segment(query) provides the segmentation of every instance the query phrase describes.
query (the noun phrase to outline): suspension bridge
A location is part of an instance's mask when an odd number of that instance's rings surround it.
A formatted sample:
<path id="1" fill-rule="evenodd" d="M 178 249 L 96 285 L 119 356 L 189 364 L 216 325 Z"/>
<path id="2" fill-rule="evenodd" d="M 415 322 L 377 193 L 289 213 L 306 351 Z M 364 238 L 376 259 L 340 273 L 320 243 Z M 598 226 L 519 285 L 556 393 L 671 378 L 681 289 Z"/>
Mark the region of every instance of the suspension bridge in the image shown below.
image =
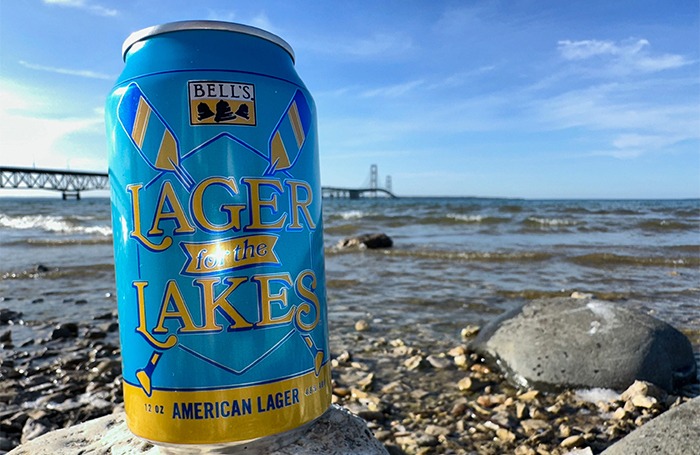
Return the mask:
<path id="1" fill-rule="evenodd" d="M 357 188 L 322 186 L 323 197 L 332 198 L 341 198 L 358 199 L 370 197 L 381 197 L 398 198 L 392 191 L 392 182 L 390 174 L 386 176 L 386 183 L 384 187 L 379 187 L 378 168 L 374 163 L 370 168 L 369 181 L 364 183 L 361 187 Z"/>
<path id="2" fill-rule="evenodd" d="M 80 199 L 80 193 L 85 191 L 105 189 L 109 189 L 109 178 L 107 173 L 49 169 L 14 167 L 0 166 L 0 188 L 23 189 L 43 189 L 61 192 L 63 200 L 70 198 Z M 378 183 L 378 170 L 376 165 L 372 165 L 370 169 L 369 182 L 358 188 L 322 186 L 323 197 L 357 199 L 371 197 L 385 197 L 396 198 L 391 189 L 391 176 L 386 176 L 386 186 L 380 187 Z"/>

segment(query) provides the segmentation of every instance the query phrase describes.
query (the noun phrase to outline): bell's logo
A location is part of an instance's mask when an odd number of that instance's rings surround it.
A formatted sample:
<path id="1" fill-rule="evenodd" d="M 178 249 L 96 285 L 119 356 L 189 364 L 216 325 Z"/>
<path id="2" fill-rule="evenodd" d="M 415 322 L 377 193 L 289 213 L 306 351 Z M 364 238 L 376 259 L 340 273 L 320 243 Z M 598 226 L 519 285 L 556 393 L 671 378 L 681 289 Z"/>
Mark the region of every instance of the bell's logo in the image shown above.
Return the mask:
<path id="1" fill-rule="evenodd" d="M 197 125 L 228 124 L 256 126 L 255 94 L 255 88 L 253 84 L 219 81 L 188 81 L 190 120 L 190 125 Z"/>

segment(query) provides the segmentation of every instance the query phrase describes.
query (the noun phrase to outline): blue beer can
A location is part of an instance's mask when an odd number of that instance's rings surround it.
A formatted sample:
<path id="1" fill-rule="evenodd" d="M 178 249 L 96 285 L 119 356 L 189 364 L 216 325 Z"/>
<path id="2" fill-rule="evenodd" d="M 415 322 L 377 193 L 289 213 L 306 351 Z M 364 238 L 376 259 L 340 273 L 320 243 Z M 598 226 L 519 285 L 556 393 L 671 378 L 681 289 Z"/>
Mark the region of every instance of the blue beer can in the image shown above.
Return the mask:
<path id="1" fill-rule="evenodd" d="M 219 21 L 189 21 L 165 24 L 135 32 L 123 43 L 124 69 L 109 96 L 106 107 L 117 294 L 122 354 L 124 401 L 129 429 L 138 436 L 160 444 L 236 444 L 301 429 L 325 412 L 331 403 L 331 390 L 316 118 L 313 99 L 294 69 L 294 52 L 283 39 L 257 28 Z"/>

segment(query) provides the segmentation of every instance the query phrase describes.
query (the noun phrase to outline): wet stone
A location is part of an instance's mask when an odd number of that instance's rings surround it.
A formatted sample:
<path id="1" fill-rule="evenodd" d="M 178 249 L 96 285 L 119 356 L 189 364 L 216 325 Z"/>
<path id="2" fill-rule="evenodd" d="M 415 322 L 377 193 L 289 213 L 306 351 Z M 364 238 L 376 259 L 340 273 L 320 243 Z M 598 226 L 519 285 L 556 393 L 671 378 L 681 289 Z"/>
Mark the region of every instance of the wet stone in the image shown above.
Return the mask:
<path id="1" fill-rule="evenodd" d="M 0 325 L 7 324 L 11 322 L 16 323 L 21 317 L 23 313 L 10 310 L 6 308 L 0 308 Z"/>
<path id="2" fill-rule="evenodd" d="M 63 323 L 54 328 L 49 339 L 54 340 L 73 338 L 77 337 L 78 333 L 78 325 L 75 323 Z"/>

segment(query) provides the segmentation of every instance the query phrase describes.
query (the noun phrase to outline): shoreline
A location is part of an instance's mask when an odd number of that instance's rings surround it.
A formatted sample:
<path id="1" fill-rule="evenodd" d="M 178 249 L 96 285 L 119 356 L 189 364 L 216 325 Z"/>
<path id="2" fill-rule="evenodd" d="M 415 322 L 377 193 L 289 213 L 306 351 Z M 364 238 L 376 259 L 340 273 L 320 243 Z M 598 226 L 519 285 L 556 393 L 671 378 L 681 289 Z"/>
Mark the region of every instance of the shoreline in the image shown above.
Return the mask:
<path id="1" fill-rule="evenodd" d="M 689 397 L 668 395 L 653 402 L 640 400 L 635 404 L 610 391 L 584 392 L 544 392 L 531 389 L 518 389 L 508 382 L 503 373 L 466 347 L 467 339 L 437 340 L 425 334 L 414 335 L 410 341 L 383 337 L 382 326 L 358 320 L 353 328 L 333 331 L 330 336 L 333 387 L 333 401 L 365 419 L 374 435 L 393 454 L 479 453 L 562 454 L 576 447 L 590 447 L 593 453 L 598 453 L 656 416 L 687 401 Z M 10 339 L 2 342 L 3 357 L 0 366 L 0 404 L 0 454 L 54 429 L 63 428 L 111 413 L 122 406 L 120 351 L 116 339 L 116 317 L 113 313 L 91 323 L 64 323 L 54 329 L 50 337 L 19 347 L 13 347 Z M 7 331 L 6 327 L 0 327 L 0 336 Z"/>

